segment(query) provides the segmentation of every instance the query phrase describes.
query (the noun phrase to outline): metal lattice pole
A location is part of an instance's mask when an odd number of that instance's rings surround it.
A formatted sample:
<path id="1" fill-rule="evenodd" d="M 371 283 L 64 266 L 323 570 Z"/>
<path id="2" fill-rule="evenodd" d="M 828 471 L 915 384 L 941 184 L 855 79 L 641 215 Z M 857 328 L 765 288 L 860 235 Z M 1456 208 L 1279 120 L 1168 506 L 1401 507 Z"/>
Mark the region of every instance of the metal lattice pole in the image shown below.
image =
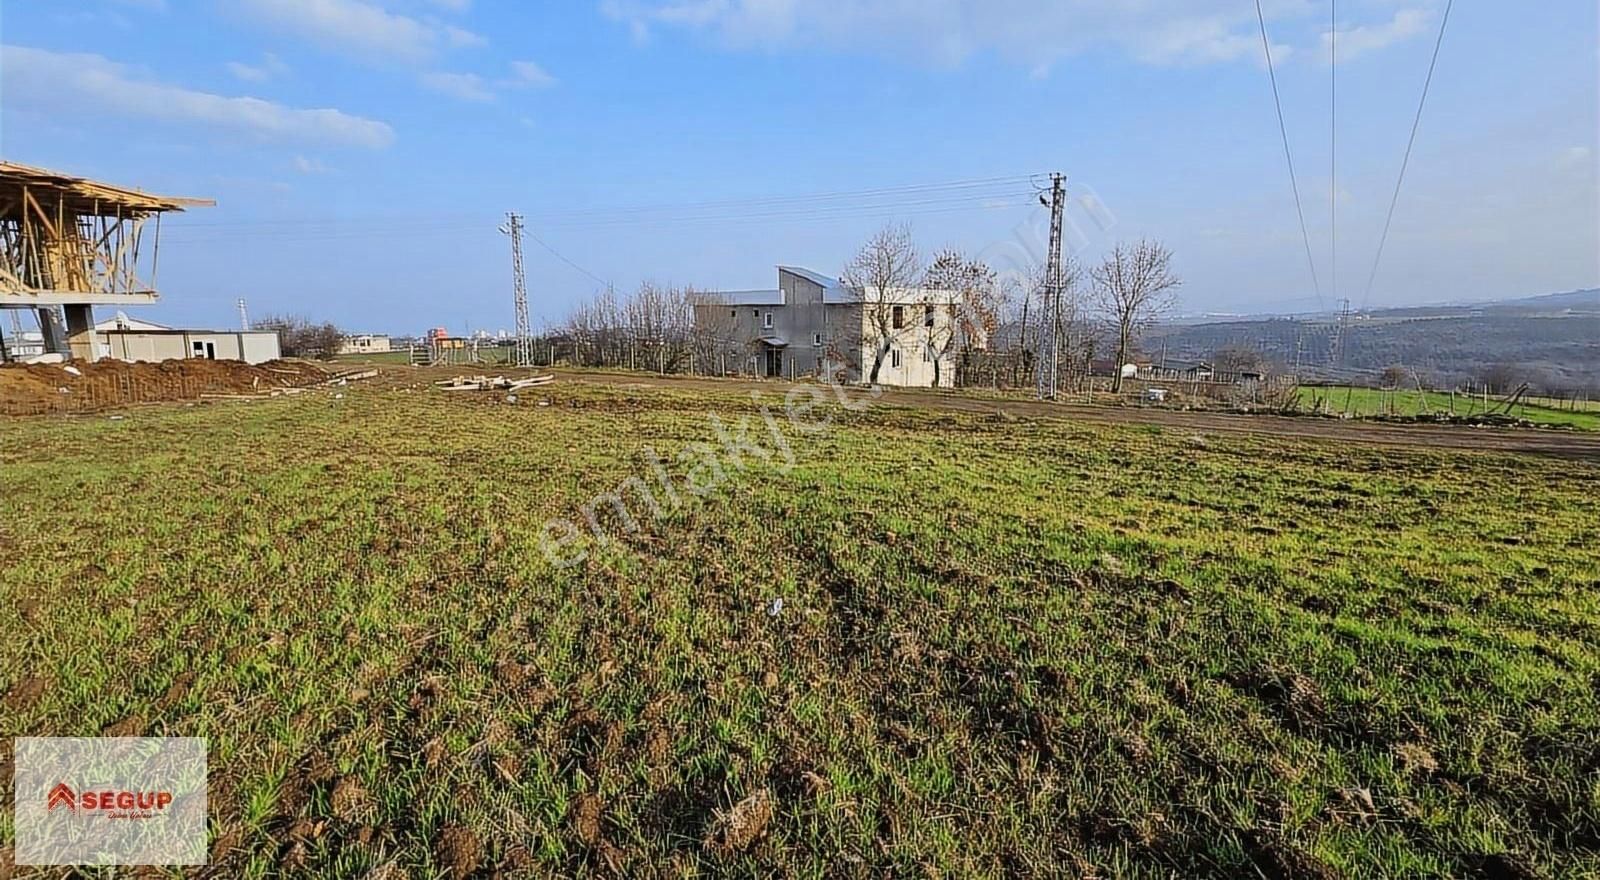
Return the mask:
<path id="1" fill-rule="evenodd" d="M 1051 228 L 1044 288 L 1047 331 L 1041 335 L 1040 350 L 1036 368 L 1037 395 L 1039 399 L 1055 399 L 1057 395 L 1060 357 L 1061 307 L 1064 284 L 1062 257 L 1062 244 L 1065 200 L 1065 178 L 1061 173 L 1052 174 L 1052 185 L 1049 205 L 1051 210 Z"/>
<path id="2" fill-rule="evenodd" d="M 522 216 L 514 212 L 508 212 L 506 225 L 501 227 L 501 232 L 508 235 L 512 242 L 515 317 L 516 323 L 515 356 L 516 366 L 523 367 L 533 366 L 532 347 L 522 252 Z"/>

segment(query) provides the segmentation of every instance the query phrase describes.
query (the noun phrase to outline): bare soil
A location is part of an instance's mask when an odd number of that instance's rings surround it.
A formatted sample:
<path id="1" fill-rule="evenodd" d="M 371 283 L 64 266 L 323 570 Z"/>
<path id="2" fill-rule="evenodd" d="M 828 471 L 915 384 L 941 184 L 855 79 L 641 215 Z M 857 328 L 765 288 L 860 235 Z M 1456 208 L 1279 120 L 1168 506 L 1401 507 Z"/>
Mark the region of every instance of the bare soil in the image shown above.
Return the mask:
<path id="1" fill-rule="evenodd" d="M 329 375 L 321 366 L 301 360 L 277 360 L 255 365 L 223 360 L 189 359 L 133 363 L 108 359 L 92 363 L 50 364 L 9 364 L 0 366 L 0 413 L 13 415 L 97 411 L 131 404 L 196 399 L 206 395 L 265 394 L 275 389 L 308 386 L 327 379 Z"/>

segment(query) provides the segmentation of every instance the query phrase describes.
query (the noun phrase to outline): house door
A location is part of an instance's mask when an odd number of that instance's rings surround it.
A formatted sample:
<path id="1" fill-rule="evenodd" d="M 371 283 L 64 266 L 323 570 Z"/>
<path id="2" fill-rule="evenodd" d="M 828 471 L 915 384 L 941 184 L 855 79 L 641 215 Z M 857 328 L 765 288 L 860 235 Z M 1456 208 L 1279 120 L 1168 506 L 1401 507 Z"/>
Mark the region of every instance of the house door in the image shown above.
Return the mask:
<path id="1" fill-rule="evenodd" d="M 215 348 L 215 343 L 212 341 L 201 341 L 197 340 L 192 342 L 193 356 L 197 358 L 212 359 L 216 359 Z"/>
<path id="2" fill-rule="evenodd" d="M 783 350 L 779 348 L 768 346 L 765 351 L 765 376 L 770 377 L 781 377 L 782 373 Z"/>

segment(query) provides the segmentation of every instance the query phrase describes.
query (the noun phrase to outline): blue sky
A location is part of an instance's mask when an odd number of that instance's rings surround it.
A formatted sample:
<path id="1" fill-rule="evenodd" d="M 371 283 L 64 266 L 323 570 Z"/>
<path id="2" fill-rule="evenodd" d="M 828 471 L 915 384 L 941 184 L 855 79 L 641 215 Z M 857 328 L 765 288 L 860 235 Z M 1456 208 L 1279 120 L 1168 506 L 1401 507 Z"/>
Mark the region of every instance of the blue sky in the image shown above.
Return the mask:
<path id="1" fill-rule="evenodd" d="M 1302 311 L 1318 306 L 1296 218 L 1252 0 L 611 0 L 559 2 L 441 0 L 7 0 L 0 15 L 0 156 L 155 191 L 216 198 L 218 206 L 175 217 L 164 228 L 159 305 L 144 316 L 177 324 L 231 326 L 239 296 L 257 313 L 294 312 L 361 330 L 412 332 L 433 326 L 510 327 L 508 241 L 495 230 L 505 210 L 520 210 L 542 243 L 526 243 L 534 320 L 555 321 L 603 280 L 628 289 L 643 280 L 721 288 L 771 287 L 778 262 L 837 272 L 860 242 L 888 219 L 909 221 L 925 251 L 950 244 L 1006 263 L 1037 249 L 1045 213 L 1028 195 L 1028 175 L 1059 170 L 1099 207 L 1074 206 L 1085 260 L 1118 238 L 1159 237 L 1174 250 L 1186 311 Z M 1456 4 L 1380 273 L 1368 299 L 1365 286 L 1444 6 L 1443 0 L 1344 0 L 1339 5 L 1338 292 L 1331 283 L 1328 2 L 1264 1 L 1324 304 L 1341 295 L 1374 306 L 1532 294 L 1600 285 L 1596 5 L 1588 0 Z M 798 197 L 982 180 L 962 190 L 906 190 L 820 202 Z"/>

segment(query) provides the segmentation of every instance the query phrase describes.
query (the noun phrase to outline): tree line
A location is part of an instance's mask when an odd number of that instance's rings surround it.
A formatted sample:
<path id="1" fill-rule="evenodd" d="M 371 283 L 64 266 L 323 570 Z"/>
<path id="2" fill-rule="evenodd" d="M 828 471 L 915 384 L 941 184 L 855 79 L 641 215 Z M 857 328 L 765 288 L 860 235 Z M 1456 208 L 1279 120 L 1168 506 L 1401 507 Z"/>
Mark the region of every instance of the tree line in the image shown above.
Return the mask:
<path id="1" fill-rule="evenodd" d="M 877 381 L 894 339 L 905 337 L 895 318 L 896 305 L 951 310 L 950 320 L 926 322 L 921 342 L 929 348 L 937 385 L 946 360 L 955 362 L 955 385 L 1032 383 L 1040 351 L 1055 324 L 1059 370 L 1064 387 L 1078 387 L 1099 355 L 1124 364 L 1136 354 L 1141 336 L 1173 307 L 1181 281 L 1172 269 L 1172 253 L 1158 241 L 1119 243 L 1088 269 L 1071 259 L 1066 260 L 1059 295 L 1048 290 L 1043 266 L 1006 274 L 957 248 L 939 248 L 925 258 L 908 225 L 892 224 L 875 231 L 839 272 L 840 283 L 860 298 L 864 318 L 859 350 L 844 350 L 829 344 L 828 358 L 855 366 L 869 383 Z M 629 294 L 608 287 L 574 309 L 552 335 L 564 358 L 578 366 L 644 368 L 667 372 L 742 373 L 749 364 L 751 340 L 738 338 L 730 310 L 702 309 L 697 322 L 695 304 L 717 303 L 715 291 L 646 282 Z"/>

